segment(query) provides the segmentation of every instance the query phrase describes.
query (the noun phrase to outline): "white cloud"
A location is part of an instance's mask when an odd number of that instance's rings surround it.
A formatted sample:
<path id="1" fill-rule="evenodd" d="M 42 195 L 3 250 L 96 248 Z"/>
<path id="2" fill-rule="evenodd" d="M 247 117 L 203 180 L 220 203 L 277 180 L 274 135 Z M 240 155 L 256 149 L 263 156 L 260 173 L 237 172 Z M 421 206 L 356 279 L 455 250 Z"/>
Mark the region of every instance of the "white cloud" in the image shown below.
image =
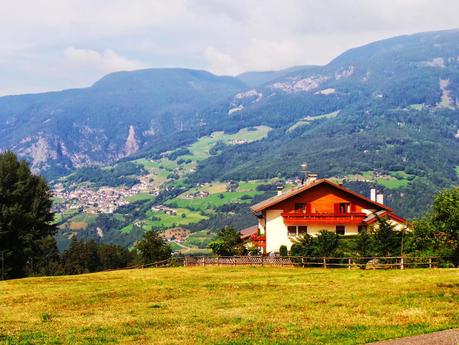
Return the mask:
<path id="1" fill-rule="evenodd" d="M 98 71 L 104 73 L 108 73 L 122 70 L 126 71 L 139 69 L 148 67 L 145 64 L 137 60 L 131 60 L 118 54 L 112 50 L 108 49 L 101 52 L 89 49 L 84 49 L 69 47 L 64 50 L 65 62 L 69 68 L 76 68 L 82 70 L 88 69 L 92 71 Z"/>
<path id="2" fill-rule="evenodd" d="M 232 74 L 248 70 L 278 69 L 293 65 L 324 64 L 344 50 L 375 40 L 402 34 L 459 27 L 459 1 L 455 0 L 277 0 L 208 0 L 204 1 L 186 0 L 153 1 L 147 0 L 133 0 L 128 3 L 124 0 L 96 1 L 90 0 L 1 0 L 0 21 L 0 92 L 5 93 L 26 90 L 34 91 L 89 85 L 104 74 L 116 70 L 149 67 L 176 66 L 209 69 L 217 73 Z"/>
<path id="3" fill-rule="evenodd" d="M 231 75 L 236 74 L 241 72 L 241 69 L 237 61 L 229 55 L 222 52 L 213 47 L 207 47 L 204 51 L 203 55 L 207 62 L 207 66 L 208 70 L 216 74 L 227 75 Z"/>

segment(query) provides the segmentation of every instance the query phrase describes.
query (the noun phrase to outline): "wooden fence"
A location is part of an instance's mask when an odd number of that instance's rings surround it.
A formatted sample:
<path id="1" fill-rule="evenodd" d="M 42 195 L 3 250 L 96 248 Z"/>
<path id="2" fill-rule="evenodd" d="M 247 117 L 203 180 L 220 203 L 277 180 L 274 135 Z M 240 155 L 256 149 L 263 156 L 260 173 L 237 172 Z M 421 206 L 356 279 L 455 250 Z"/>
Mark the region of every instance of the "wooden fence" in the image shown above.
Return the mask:
<path id="1" fill-rule="evenodd" d="M 440 257 L 341 257 L 297 257 L 289 256 L 285 257 L 275 256 L 243 256 L 221 257 L 210 257 L 202 256 L 200 257 L 186 256 L 183 261 L 183 266 L 276 266 L 299 267 L 345 268 L 350 269 L 394 269 L 417 268 L 427 268 L 454 267 L 450 258 Z"/>

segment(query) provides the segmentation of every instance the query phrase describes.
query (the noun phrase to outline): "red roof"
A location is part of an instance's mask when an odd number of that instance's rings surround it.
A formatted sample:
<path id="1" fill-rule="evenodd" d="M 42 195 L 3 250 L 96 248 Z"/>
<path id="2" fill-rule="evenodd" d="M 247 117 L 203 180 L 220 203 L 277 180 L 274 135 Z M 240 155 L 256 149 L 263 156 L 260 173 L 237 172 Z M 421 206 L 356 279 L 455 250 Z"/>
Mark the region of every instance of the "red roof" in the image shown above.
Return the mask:
<path id="1" fill-rule="evenodd" d="M 240 230 L 240 235 L 242 239 L 244 239 L 248 238 L 252 235 L 257 233 L 258 231 L 258 225 L 254 225 L 254 226 L 249 227 L 242 230 Z"/>
<path id="2" fill-rule="evenodd" d="M 394 212 L 391 208 L 383 204 L 374 201 L 364 196 L 349 189 L 332 182 L 326 179 L 319 179 L 314 182 L 294 189 L 288 192 L 270 198 L 252 206 L 250 210 L 254 213 L 260 212 L 267 208 L 272 206 L 278 203 L 315 187 L 322 184 L 326 184 L 338 189 L 346 193 L 350 194 L 367 202 L 377 207 L 376 208 L 385 210 L 389 212 Z"/>

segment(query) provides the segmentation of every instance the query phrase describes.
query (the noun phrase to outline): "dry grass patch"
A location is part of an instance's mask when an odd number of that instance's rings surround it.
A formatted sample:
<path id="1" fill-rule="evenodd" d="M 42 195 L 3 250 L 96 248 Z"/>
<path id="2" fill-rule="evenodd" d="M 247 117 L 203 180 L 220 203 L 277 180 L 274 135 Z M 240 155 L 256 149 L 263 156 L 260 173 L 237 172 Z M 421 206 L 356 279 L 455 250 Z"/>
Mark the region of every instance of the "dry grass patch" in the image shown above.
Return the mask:
<path id="1" fill-rule="evenodd" d="M 32 278 L 0 282 L 0 344 L 237 344 L 359 344 L 394 337 L 425 333 L 459 326 L 459 272 L 455 270 L 363 271 L 243 267 L 224 268 L 198 267 L 136 270 L 47 278 Z"/>

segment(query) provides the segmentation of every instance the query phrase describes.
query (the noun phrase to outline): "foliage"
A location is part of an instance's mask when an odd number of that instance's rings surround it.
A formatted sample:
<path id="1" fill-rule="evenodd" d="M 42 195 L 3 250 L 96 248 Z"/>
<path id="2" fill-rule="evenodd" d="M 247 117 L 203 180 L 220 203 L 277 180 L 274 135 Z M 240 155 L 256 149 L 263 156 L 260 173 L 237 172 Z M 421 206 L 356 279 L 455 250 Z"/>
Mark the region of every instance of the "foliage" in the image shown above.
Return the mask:
<path id="1" fill-rule="evenodd" d="M 56 244 L 52 237 L 56 230 L 53 224 L 54 215 L 51 211 L 52 202 L 47 184 L 43 178 L 31 173 L 29 167 L 25 161 L 18 161 L 14 153 L 8 151 L 0 154 L 0 251 L 4 253 L 5 265 L 5 278 L 12 278 L 21 277 L 28 273 L 46 272 L 52 268 L 47 267 L 47 254 L 54 255 Z"/>
<path id="2" fill-rule="evenodd" d="M 314 254 L 314 249 L 313 242 L 314 240 L 312 236 L 306 233 L 293 240 L 293 242 L 294 242 L 291 248 L 291 255 L 296 256 L 306 256 L 304 257 L 313 256 Z"/>
<path id="3" fill-rule="evenodd" d="M 357 236 L 355 245 L 356 253 L 361 256 L 366 257 L 371 255 L 372 254 L 371 249 L 371 239 L 372 239 L 370 235 L 367 231 L 361 231 Z"/>
<path id="4" fill-rule="evenodd" d="M 401 256 L 401 234 L 395 230 L 395 225 L 391 224 L 388 218 L 379 218 L 376 224 L 371 231 L 373 236 L 372 237 L 372 251 L 375 256 Z"/>
<path id="5" fill-rule="evenodd" d="M 140 181 L 138 179 L 131 176 L 138 176 L 143 175 L 147 172 L 142 166 L 129 162 L 123 162 L 117 164 L 110 168 L 104 169 L 97 167 L 86 167 L 78 170 L 66 179 L 66 183 L 72 183 L 91 182 L 95 187 L 106 186 L 116 186 L 125 185 L 131 187 Z"/>
<path id="6" fill-rule="evenodd" d="M 145 232 L 143 238 L 135 244 L 135 248 L 139 255 L 139 261 L 144 264 L 147 264 L 167 259 L 171 257 L 172 250 L 169 246 L 160 235 L 158 232 L 152 230 Z"/>
<path id="7" fill-rule="evenodd" d="M 62 254 L 62 265 L 63 273 L 68 274 L 78 274 L 101 271 L 102 270 L 114 269 L 127 267 L 129 263 L 133 260 L 133 255 L 125 248 L 111 244 L 99 244 L 92 240 L 87 241 L 83 240 L 79 240 L 74 236 L 71 241 L 69 247 Z"/>
<path id="8" fill-rule="evenodd" d="M 317 236 L 315 237 L 313 242 L 315 246 L 315 250 L 316 256 L 327 257 L 334 255 L 338 247 L 338 234 L 325 230 L 321 230 Z"/>
<path id="9" fill-rule="evenodd" d="M 279 255 L 283 257 L 288 256 L 288 250 L 286 246 L 285 245 L 281 245 L 279 249 Z"/>
<path id="10" fill-rule="evenodd" d="M 459 187 L 452 188 L 443 190 L 437 194 L 434 200 L 431 211 L 415 223 L 415 228 L 413 245 L 416 250 L 423 251 L 428 250 L 435 253 L 454 257 L 455 264 L 459 266 Z"/>
<path id="11" fill-rule="evenodd" d="M 224 227 L 217 233 L 217 237 L 213 241 L 208 244 L 209 248 L 212 249 L 213 253 L 220 256 L 244 255 L 246 252 L 243 242 L 238 231 L 231 227 Z"/>

